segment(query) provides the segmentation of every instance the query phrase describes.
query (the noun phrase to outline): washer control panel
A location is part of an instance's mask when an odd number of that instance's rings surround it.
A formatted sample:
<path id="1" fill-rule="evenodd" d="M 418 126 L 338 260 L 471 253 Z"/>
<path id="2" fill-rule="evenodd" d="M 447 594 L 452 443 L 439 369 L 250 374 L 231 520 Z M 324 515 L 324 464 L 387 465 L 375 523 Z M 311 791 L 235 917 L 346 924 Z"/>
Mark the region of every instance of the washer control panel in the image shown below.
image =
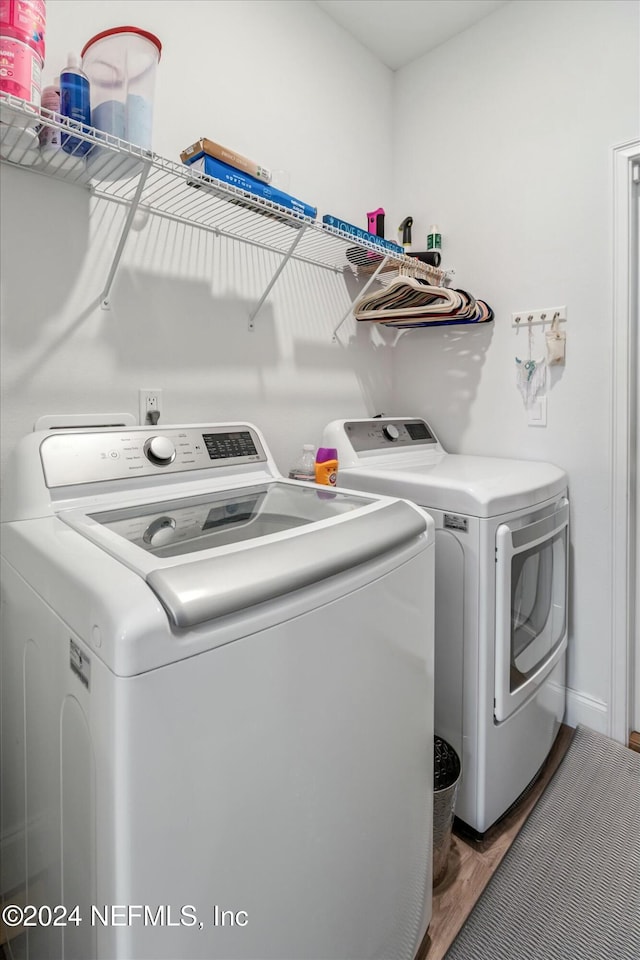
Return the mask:
<path id="1" fill-rule="evenodd" d="M 45 437 L 40 446 L 40 452 L 46 483 L 49 488 L 95 482 L 125 479 L 137 476 L 152 476 L 164 473 L 175 473 L 229 465 L 233 466 L 266 461 L 266 454 L 255 431 L 248 425 L 216 426 L 197 428 L 146 427 L 115 431 L 107 430 L 86 432 L 54 433 Z"/>
<path id="2" fill-rule="evenodd" d="M 437 439 L 426 422 L 420 419 L 385 419 L 361 421 L 351 421 L 344 424 L 345 433 L 353 449 L 357 452 L 384 450 L 394 448 L 411 448 L 426 444 L 437 444 Z"/>

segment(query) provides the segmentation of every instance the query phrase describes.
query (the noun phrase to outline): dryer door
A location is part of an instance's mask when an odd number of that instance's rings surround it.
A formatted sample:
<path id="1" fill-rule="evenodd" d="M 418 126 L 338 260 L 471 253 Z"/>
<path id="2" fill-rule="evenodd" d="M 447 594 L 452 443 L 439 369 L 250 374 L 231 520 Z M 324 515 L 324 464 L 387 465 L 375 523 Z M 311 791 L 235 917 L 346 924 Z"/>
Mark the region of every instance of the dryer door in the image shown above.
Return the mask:
<path id="1" fill-rule="evenodd" d="M 564 653 L 567 641 L 567 575 L 569 506 L 566 498 L 561 499 L 552 512 L 524 526 L 501 524 L 496 533 L 496 632 L 495 717 L 498 722 L 504 720 L 526 701 L 546 679 Z"/>

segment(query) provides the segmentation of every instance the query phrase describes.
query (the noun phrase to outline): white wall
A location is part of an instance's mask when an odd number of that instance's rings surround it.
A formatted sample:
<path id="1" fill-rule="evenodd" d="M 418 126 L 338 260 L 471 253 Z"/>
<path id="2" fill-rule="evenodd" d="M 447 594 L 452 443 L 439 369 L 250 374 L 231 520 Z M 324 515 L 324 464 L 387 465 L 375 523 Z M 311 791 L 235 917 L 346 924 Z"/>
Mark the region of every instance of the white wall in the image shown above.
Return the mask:
<path id="1" fill-rule="evenodd" d="M 496 323 L 485 327 L 410 331 L 391 349 L 393 334 L 345 324 L 341 345 L 331 344 L 331 331 L 349 301 L 343 278 L 291 264 L 249 334 L 246 319 L 277 262 L 273 256 L 154 220 L 129 238 L 109 313 L 92 306 L 106 274 L 123 212 L 93 201 L 81 190 L 2 167 L 2 457 L 41 414 L 137 409 L 138 386 L 163 388 L 166 421 L 245 418 L 261 425 L 283 470 L 305 440 L 318 442 L 322 425 L 332 417 L 404 412 L 427 415 L 450 450 L 552 460 L 562 464 L 570 474 L 573 532 L 570 680 L 574 693 L 569 717 L 606 729 L 610 671 L 610 450 L 611 432 L 610 147 L 638 133 L 638 4 L 633 0 L 514 1 L 395 76 L 309 2 L 280 0 L 214 2 L 48 0 L 46 80 L 96 31 L 121 23 L 133 23 L 157 33 L 165 45 L 157 82 L 154 148 L 169 157 L 203 134 L 272 166 L 291 170 L 290 192 L 352 222 L 362 223 L 365 211 L 381 204 L 388 209 L 387 236 L 407 213 L 415 217 L 414 248 L 421 248 L 429 223 L 438 222 L 443 230 L 446 262 L 456 267 L 456 284 L 488 300 L 496 310 Z M 569 312 L 567 366 L 553 373 L 547 429 L 528 428 L 515 382 L 514 357 L 527 349 L 509 326 L 510 311 L 566 303 Z"/>
<path id="2" fill-rule="evenodd" d="M 487 300 L 496 311 L 496 322 L 486 328 L 444 328 L 412 331 L 401 337 L 394 352 L 393 412 L 418 413 L 430 418 L 448 450 L 554 461 L 569 471 L 572 512 L 572 572 L 569 723 L 581 720 L 607 731 L 610 694 L 611 622 L 611 399 L 612 295 L 611 288 L 612 146 L 638 136 L 639 6 L 634 0 L 574 0 L 554 2 L 516 0 L 396 74 L 394 129 L 397 216 L 415 216 L 414 249 L 423 249 L 427 226 L 436 221 L 442 230 L 446 265 L 456 266 L 455 284 Z M 529 427 L 515 379 L 515 356 L 527 355 L 527 336 L 511 329 L 511 311 L 567 305 L 567 364 L 552 372 L 547 428 Z M 538 332 L 533 356 L 544 353 Z"/>
<path id="3" fill-rule="evenodd" d="M 340 345 L 331 343 L 331 332 L 350 302 L 343 276 L 291 263 L 258 317 L 254 334 L 247 331 L 248 317 L 280 260 L 274 255 L 153 219 L 143 231 L 131 234 L 113 291 L 111 312 L 95 309 L 124 211 L 91 199 L 85 191 L 2 165 L 2 325 L 3 457 L 40 414 L 129 410 L 137 415 L 139 386 L 163 389 L 166 421 L 249 419 L 262 427 L 283 470 L 305 441 L 319 443 L 324 422 L 340 415 L 368 415 L 384 405 L 390 389 L 390 360 L 377 337 L 347 322 Z M 154 150 L 172 159 L 199 136 L 209 136 L 271 167 L 290 170 L 290 192 L 326 212 L 365 226 L 365 211 L 391 202 L 391 143 L 385 135 L 363 163 L 363 131 L 390 129 L 393 74 L 310 2 L 278 0 L 190 2 L 134 0 L 107 3 L 48 0 L 44 80 L 50 81 L 65 63 L 68 51 L 79 52 L 90 36 L 112 25 L 134 24 L 156 33 L 163 43 L 155 100 Z"/>

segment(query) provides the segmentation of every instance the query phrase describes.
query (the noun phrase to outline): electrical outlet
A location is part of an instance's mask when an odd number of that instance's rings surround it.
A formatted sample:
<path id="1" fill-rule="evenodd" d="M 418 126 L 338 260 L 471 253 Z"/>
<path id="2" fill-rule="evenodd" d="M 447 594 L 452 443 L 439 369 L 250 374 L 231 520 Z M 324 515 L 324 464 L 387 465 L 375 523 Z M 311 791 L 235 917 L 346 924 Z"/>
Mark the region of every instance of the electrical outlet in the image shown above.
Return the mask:
<path id="1" fill-rule="evenodd" d="M 153 415 L 158 414 L 158 419 L 162 409 L 161 403 L 162 399 L 162 389 L 151 389 L 139 388 L 139 420 L 140 424 L 152 424 L 153 420 L 147 415 Z"/>

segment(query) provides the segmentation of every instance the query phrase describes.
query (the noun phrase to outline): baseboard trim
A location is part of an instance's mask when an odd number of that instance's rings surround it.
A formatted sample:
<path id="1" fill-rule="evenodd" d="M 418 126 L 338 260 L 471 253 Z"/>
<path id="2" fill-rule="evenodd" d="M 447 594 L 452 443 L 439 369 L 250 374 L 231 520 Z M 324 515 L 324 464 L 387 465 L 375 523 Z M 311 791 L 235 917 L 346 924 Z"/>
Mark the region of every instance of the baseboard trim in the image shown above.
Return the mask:
<path id="1" fill-rule="evenodd" d="M 607 703 L 580 692 L 567 687 L 567 704 L 564 722 L 570 726 L 575 727 L 580 723 L 606 736 L 610 736 L 610 718 Z"/>

